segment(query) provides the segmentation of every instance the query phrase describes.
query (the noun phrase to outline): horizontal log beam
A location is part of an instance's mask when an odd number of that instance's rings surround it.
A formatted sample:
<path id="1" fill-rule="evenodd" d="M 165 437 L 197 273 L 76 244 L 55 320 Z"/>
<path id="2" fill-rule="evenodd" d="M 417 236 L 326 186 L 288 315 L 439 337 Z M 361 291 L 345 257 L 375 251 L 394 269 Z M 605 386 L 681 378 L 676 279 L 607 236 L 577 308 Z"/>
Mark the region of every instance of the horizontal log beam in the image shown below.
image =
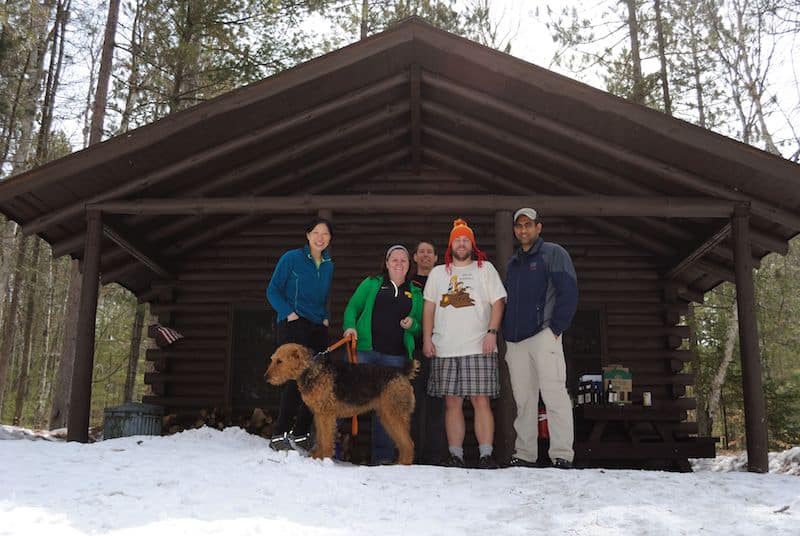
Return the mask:
<path id="1" fill-rule="evenodd" d="M 380 196 L 368 195 L 309 195 L 258 197 L 234 197 L 179 199 L 140 199 L 129 201 L 109 201 L 88 205 L 88 209 L 119 214 L 143 214 L 162 215 L 185 214 L 274 214 L 313 213 L 321 209 L 359 213 L 379 211 L 389 213 L 427 213 L 443 211 L 464 211 L 465 199 L 451 196 L 421 195 L 394 195 Z M 707 198 L 695 198 L 660 196 L 604 196 L 600 195 L 582 196 L 482 196 L 476 196 L 476 203 L 468 208 L 470 212 L 493 212 L 501 210 L 514 210 L 522 206 L 547 207 L 547 215 L 612 217 L 621 216 L 650 216 L 672 218 L 724 218 L 732 215 L 733 203 Z"/>

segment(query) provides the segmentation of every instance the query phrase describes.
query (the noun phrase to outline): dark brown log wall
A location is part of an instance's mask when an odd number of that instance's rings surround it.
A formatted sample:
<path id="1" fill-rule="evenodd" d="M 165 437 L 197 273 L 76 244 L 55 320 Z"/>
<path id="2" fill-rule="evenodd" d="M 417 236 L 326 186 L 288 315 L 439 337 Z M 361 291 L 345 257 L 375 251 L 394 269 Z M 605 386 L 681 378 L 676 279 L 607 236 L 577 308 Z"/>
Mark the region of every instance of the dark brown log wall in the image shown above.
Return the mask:
<path id="1" fill-rule="evenodd" d="M 288 216 L 273 220 L 267 218 L 241 232 L 195 252 L 179 268 L 177 281 L 155 285 L 161 296 L 151 307 L 166 322 L 187 336 L 167 351 L 152 350 L 147 354 L 159 370 L 145 377 L 155 396 L 147 400 L 167 406 L 168 411 L 204 407 L 224 407 L 225 396 L 225 367 L 228 342 L 228 315 L 232 303 L 266 303 L 265 290 L 270 275 L 280 255 L 288 249 L 303 246 L 306 216 Z M 680 297 L 684 290 L 660 278 L 653 256 L 602 234 L 577 219 L 545 219 L 543 237 L 562 245 L 571 253 L 579 277 L 580 307 L 603 307 L 607 318 L 607 362 L 628 365 L 634 374 L 634 400 L 640 400 L 642 390 L 652 391 L 656 405 L 688 410 L 695 408 L 695 400 L 684 396 L 694 377 L 682 372 L 692 353 L 680 348 L 688 333 L 688 327 L 677 325 L 686 310 L 686 301 Z M 454 217 L 465 217 L 476 234 L 478 245 L 494 261 L 494 215 L 472 216 L 467 205 L 463 213 L 407 216 L 396 214 L 351 215 L 334 213 L 335 234 L 331 248 L 336 267 L 332 295 L 332 337 L 338 338 L 344 306 L 359 282 L 366 276 L 378 272 L 387 246 L 401 242 L 412 248 L 421 238 L 435 241 L 442 262 L 445 243 Z M 686 432 L 696 431 L 693 424 L 686 423 Z"/>

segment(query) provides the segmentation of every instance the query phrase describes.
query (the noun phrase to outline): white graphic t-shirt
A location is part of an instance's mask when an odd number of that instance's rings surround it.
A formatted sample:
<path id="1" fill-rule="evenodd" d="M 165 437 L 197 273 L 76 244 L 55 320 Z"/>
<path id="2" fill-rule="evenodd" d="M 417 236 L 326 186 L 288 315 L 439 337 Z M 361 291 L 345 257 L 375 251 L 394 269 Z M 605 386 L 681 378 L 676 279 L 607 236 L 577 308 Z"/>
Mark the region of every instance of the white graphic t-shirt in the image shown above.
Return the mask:
<path id="1" fill-rule="evenodd" d="M 424 300 L 436 304 L 432 339 L 438 357 L 451 357 L 481 354 L 483 341 L 489 327 L 492 304 L 499 299 L 504 299 L 507 295 L 501 280 L 494 266 L 489 261 L 483 261 L 481 269 L 475 261 L 464 267 L 450 266 L 451 272 L 447 272 L 445 265 L 436 266 L 430 273 L 424 289 Z"/>

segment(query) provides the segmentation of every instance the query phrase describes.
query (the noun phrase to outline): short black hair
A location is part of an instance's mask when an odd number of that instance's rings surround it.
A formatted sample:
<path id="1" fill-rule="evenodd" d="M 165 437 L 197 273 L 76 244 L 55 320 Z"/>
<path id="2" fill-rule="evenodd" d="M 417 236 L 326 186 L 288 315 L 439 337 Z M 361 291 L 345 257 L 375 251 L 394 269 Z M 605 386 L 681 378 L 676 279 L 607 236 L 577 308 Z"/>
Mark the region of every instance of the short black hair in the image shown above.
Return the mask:
<path id="1" fill-rule="evenodd" d="M 437 250 L 434 242 L 429 240 L 424 239 L 419 241 L 418 241 L 413 251 L 412 256 L 417 253 L 420 245 L 424 243 L 424 244 L 428 244 L 431 245 L 434 250 L 435 255 Z"/>
<path id="2" fill-rule="evenodd" d="M 311 221 L 305 230 L 306 234 L 311 232 L 317 225 L 322 224 L 326 225 L 330 234 L 332 239 L 334 233 L 332 223 L 328 219 L 320 217 L 314 217 Z"/>

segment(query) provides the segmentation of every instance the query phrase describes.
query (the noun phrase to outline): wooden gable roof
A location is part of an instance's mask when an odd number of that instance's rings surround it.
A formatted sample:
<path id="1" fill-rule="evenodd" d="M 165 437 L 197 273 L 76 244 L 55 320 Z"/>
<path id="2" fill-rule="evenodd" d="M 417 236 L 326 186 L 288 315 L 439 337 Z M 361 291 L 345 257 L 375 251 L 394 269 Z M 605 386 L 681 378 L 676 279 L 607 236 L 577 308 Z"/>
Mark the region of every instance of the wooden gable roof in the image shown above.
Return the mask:
<path id="1" fill-rule="evenodd" d="M 82 256 L 86 206 L 94 203 L 148 199 L 249 198 L 350 193 L 368 178 L 412 175 L 430 181 L 446 173 L 460 177 L 465 186 L 461 201 L 479 206 L 486 191 L 502 196 L 615 196 L 637 204 L 637 198 L 706 199 L 749 203 L 752 215 L 751 239 L 756 260 L 773 251 L 786 253 L 788 240 L 800 232 L 800 165 L 612 95 L 438 29 L 413 18 L 372 37 L 0 183 L 0 211 L 52 244 L 55 255 Z M 168 277 L 170 261 L 268 215 L 269 211 L 235 214 L 206 214 L 199 209 L 196 214 L 138 214 L 110 219 L 102 261 L 103 282 L 117 281 L 140 294 L 154 279 Z M 679 277 L 700 292 L 732 277 L 733 256 L 727 220 L 696 217 L 586 217 L 594 227 L 661 256 L 665 274 Z M 130 256 L 133 250 L 142 259 L 159 260 L 146 266 Z M 397 194 L 389 188 L 370 193 L 376 197 Z M 549 207 L 536 204 L 545 216 Z"/>

